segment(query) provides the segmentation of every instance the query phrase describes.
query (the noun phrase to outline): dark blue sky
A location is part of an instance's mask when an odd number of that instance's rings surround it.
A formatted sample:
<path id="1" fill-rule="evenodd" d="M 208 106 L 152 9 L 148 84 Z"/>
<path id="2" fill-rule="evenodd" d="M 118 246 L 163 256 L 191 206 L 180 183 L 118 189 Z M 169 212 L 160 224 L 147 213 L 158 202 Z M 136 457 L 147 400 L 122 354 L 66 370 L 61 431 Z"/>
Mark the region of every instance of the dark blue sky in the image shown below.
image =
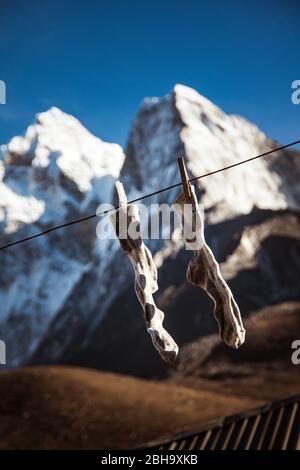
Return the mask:
<path id="1" fill-rule="evenodd" d="M 55 105 L 79 118 L 93 133 L 105 140 L 124 144 L 133 118 L 143 97 L 148 96 L 161 96 L 169 92 L 175 83 L 182 83 L 193 87 L 220 106 L 227 112 L 241 114 L 258 124 L 266 133 L 284 143 L 300 138 L 300 107 L 291 103 L 291 82 L 300 78 L 300 2 L 296 0 L 224 1 L 160 0 L 113 0 L 107 1 L 77 0 L 0 0 L 0 78 L 7 84 L 7 105 L 0 105 L 0 143 L 5 143 L 15 134 L 22 133 L 37 113 Z"/>

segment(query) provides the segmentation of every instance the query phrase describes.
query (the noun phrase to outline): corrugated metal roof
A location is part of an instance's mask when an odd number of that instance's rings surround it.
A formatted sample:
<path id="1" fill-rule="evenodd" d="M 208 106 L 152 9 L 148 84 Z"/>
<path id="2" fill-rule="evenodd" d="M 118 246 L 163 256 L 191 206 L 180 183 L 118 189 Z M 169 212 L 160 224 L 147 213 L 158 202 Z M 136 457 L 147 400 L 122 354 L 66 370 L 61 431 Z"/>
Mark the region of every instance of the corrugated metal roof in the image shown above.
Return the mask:
<path id="1" fill-rule="evenodd" d="M 165 439 L 147 444 L 144 448 L 150 448 L 158 450 L 275 450 L 300 450 L 300 395 L 292 397 L 269 404 L 262 407 L 239 414 L 231 416 L 212 422 L 195 432 L 172 436 Z"/>

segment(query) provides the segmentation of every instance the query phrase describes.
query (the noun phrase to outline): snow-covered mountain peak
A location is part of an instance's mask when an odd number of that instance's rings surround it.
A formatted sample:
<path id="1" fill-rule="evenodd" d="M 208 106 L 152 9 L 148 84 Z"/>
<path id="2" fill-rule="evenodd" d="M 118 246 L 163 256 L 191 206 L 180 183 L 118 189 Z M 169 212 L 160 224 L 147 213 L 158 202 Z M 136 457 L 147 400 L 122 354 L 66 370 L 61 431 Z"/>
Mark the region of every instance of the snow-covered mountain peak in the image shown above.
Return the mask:
<path id="1" fill-rule="evenodd" d="M 196 177 L 204 173 L 213 171 L 270 150 L 280 145 L 270 139 L 256 126 L 245 119 L 236 115 L 227 114 L 220 108 L 191 88 L 177 83 L 171 93 L 162 98 L 144 100 L 135 120 L 126 151 L 127 158 L 121 173 L 128 187 L 134 194 L 139 194 L 141 188 L 147 188 L 150 192 L 178 182 L 179 176 L 176 160 L 178 156 L 184 156 L 191 177 Z M 209 222 L 216 222 L 242 214 L 248 214 L 255 207 L 274 210 L 300 207 L 300 188 L 294 175 L 299 171 L 297 160 L 298 152 L 277 152 L 273 155 L 200 180 L 195 183 L 202 195 L 201 201 L 209 213 Z M 174 197 L 174 190 L 156 197 L 156 202 L 170 202 Z M 288 184 L 286 177 L 286 162 L 291 170 Z"/>
<path id="2" fill-rule="evenodd" d="M 122 148 L 116 144 L 109 144 L 92 135 L 77 119 L 52 106 L 48 111 L 38 114 L 36 123 L 29 127 L 24 137 L 14 137 L 8 145 L 8 160 L 10 164 L 25 165 L 31 164 L 37 168 L 44 168 L 50 166 L 51 159 L 55 159 L 55 164 L 64 176 L 76 184 L 79 191 L 86 192 L 92 190 L 92 180 L 109 174 L 117 178 L 124 159 Z"/>
<path id="3" fill-rule="evenodd" d="M 195 104 L 204 107 L 202 108 L 207 108 L 207 111 L 216 112 L 221 112 L 220 108 L 218 107 L 208 99 L 199 93 L 194 89 L 190 87 L 180 84 L 176 84 L 173 89 L 173 92 L 175 96 L 177 101 L 182 100 L 186 100 L 190 105 Z"/>
<path id="4" fill-rule="evenodd" d="M 88 210 L 95 210 L 98 204 L 111 201 L 115 178 L 117 178 L 125 158 L 122 149 L 119 145 L 104 142 L 92 134 L 75 118 L 56 108 L 51 109 L 38 115 L 35 123 L 29 126 L 24 136 L 14 137 L 8 144 L 1 166 L 0 194 L 2 199 L 0 205 L 0 216 L 8 232 L 16 231 L 19 223 L 30 223 L 38 220 L 43 216 L 40 222 L 56 224 L 61 221 L 72 211 L 80 213 Z M 20 214 L 31 214 L 25 217 Z M 3 210 L 1 217 L 1 206 Z"/>
<path id="5" fill-rule="evenodd" d="M 24 136 L 15 137 L 8 144 L 0 166 L 0 245 L 35 234 L 54 226 L 95 214 L 99 204 L 112 202 L 115 180 L 118 176 L 125 157 L 119 145 L 106 143 L 93 135 L 75 118 L 56 108 L 51 109 L 38 115 L 35 123 L 28 128 Z M 108 254 L 104 245 L 99 243 L 96 234 L 96 219 L 66 229 L 52 232 L 46 236 L 2 252 L 0 279 L 0 301 L 1 305 L 0 326 L 6 324 L 5 337 L 10 353 L 10 365 L 27 360 L 31 355 L 46 333 L 52 321 L 64 308 L 70 296 L 76 295 L 79 285 L 83 285 L 89 275 L 95 280 L 104 276 L 103 270 L 113 254 L 113 248 Z M 93 289 L 85 298 L 88 306 L 82 308 L 87 311 L 99 294 L 100 281 Z M 66 342 L 72 339 L 72 329 L 68 328 L 69 334 L 64 334 L 64 338 L 56 344 L 53 355 L 59 355 Z M 73 322 L 79 321 L 79 315 L 71 301 L 70 314 Z M 18 317 L 16 328 L 11 326 Z"/>
<path id="6" fill-rule="evenodd" d="M 64 112 L 60 109 L 54 106 L 53 106 L 48 110 L 37 114 L 36 119 L 37 123 L 43 126 L 48 128 L 55 127 L 55 128 L 59 127 L 61 130 L 66 127 L 78 129 L 79 127 L 85 129 L 77 118 Z"/>

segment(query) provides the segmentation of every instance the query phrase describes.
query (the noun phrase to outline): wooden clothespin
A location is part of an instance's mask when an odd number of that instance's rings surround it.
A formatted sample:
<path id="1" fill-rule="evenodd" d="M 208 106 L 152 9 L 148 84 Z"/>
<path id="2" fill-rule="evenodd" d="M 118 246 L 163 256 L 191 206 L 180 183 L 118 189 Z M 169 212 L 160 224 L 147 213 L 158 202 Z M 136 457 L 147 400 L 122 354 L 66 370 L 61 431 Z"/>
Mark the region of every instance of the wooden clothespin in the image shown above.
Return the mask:
<path id="1" fill-rule="evenodd" d="M 128 237 L 128 227 L 127 223 L 128 221 L 127 198 L 122 182 L 118 180 L 114 183 L 117 191 L 119 202 L 119 206 L 113 219 L 115 231 L 120 241 L 122 248 L 126 253 L 128 248 L 125 241 Z"/>
<path id="2" fill-rule="evenodd" d="M 181 176 L 181 181 L 182 179 L 184 193 L 186 198 L 190 198 L 191 196 L 191 187 L 188 176 L 187 171 L 185 165 L 184 159 L 183 157 L 179 157 L 178 160 L 178 164 Z"/>
<path id="3" fill-rule="evenodd" d="M 123 184 L 118 180 L 115 183 L 116 189 L 118 194 L 119 202 L 120 205 L 123 209 L 127 204 L 127 197 L 124 188 Z"/>

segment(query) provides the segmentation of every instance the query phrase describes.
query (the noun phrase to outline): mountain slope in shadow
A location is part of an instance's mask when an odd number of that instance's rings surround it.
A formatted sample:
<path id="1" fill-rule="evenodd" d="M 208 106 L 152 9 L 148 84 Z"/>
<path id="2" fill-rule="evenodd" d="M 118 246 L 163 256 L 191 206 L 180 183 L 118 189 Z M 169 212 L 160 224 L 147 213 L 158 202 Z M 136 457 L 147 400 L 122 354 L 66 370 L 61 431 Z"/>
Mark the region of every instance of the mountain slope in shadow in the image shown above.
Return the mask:
<path id="1" fill-rule="evenodd" d="M 293 341 L 300 338 L 300 302 L 285 302 L 266 307 L 251 315 L 245 323 L 247 334 L 247 341 L 240 349 L 238 354 L 224 345 L 217 335 L 211 335 L 192 342 L 182 349 L 180 361 L 175 372 L 171 374 L 171 382 L 203 391 L 221 391 L 229 396 L 236 396 L 260 399 L 267 401 L 279 399 L 300 392 L 300 366 L 294 365 L 291 358 L 294 351 L 292 347 Z"/>
<path id="2" fill-rule="evenodd" d="M 0 374 L 0 449 L 109 449 L 132 448 L 167 434 L 186 430 L 204 423 L 208 420 L 246 409 L 257 404 L 259 400 L 249 400 L 245 398 L 227 397 L 217 392 L 198 391 L 171 384 L 153 382 L 91 370 L 61 367 L 33 367 Z"/>

